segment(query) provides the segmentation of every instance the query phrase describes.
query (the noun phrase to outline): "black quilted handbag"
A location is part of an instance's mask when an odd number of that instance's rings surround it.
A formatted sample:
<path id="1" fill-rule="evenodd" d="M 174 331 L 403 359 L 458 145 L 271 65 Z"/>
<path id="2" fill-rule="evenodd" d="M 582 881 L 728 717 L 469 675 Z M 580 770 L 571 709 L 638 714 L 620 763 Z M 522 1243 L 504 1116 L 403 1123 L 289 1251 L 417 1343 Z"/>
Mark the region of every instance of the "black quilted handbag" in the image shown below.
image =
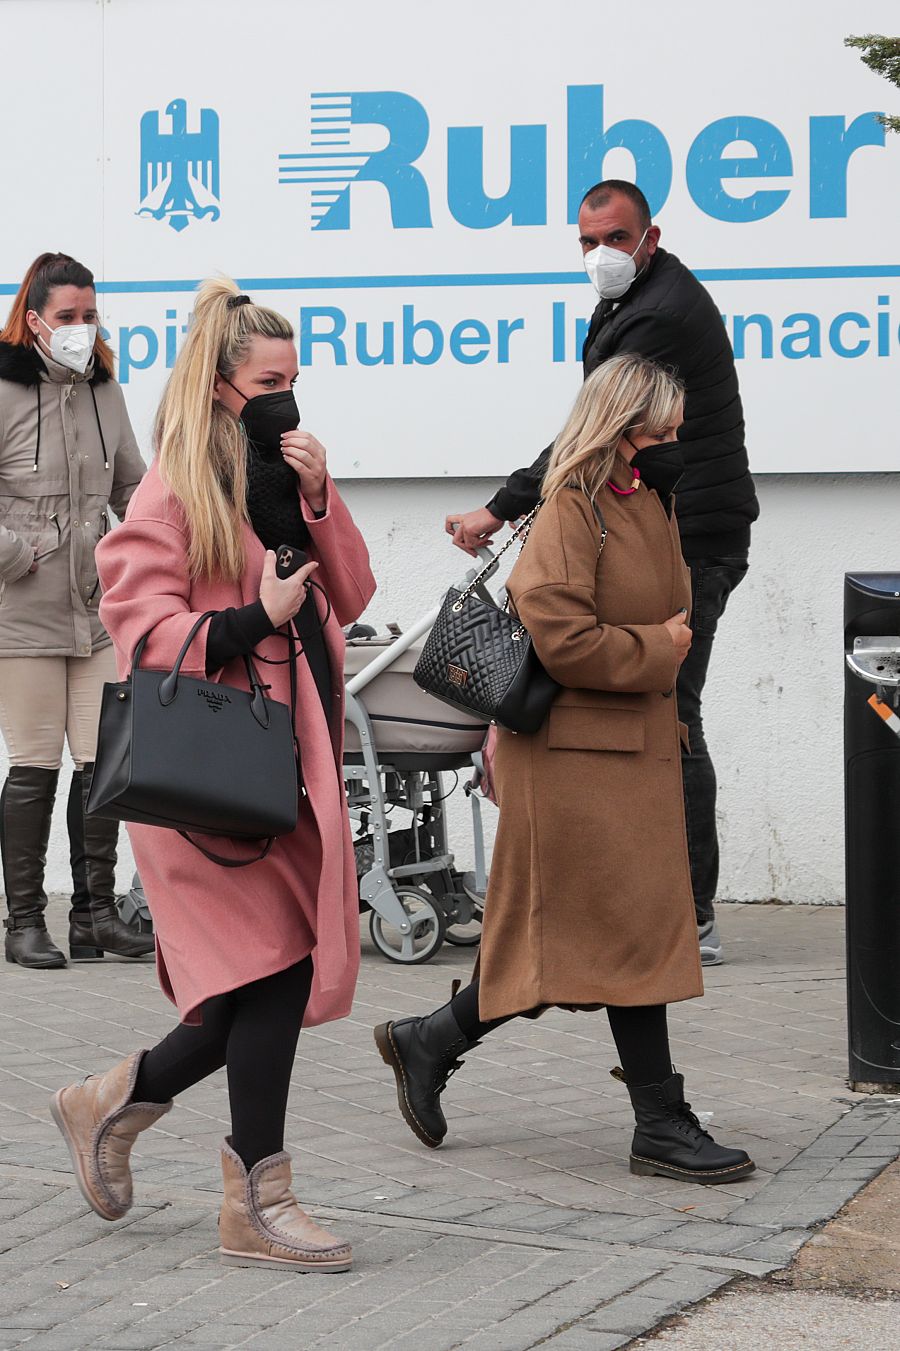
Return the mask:
<path id="1" fill-rule="evenodd" d="M 474 713 L 514 732 L 533 733 L 541 727 L 561 686 L 544 670 L 525 628 L 516 616 L 492 602 L 482 583 L 495 572 L 501 555 L 518 539 L 524 544 L 541 503 L 516 528 L 495 557 L 462 592 L 452 587 L 446 595 L 413 674 L 415 681 L 421 688 L 452 707 L 468 713 Z"/>

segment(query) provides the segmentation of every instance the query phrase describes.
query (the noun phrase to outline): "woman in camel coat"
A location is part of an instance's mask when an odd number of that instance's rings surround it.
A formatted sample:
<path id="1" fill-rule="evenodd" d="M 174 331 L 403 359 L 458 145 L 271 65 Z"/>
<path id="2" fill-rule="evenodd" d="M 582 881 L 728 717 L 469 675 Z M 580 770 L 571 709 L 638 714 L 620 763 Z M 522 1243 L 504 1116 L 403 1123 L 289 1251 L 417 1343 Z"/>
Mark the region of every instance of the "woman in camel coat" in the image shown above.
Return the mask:
<path id="1" fill-rule="evenodd" d="M 423 1142 L 435 1148 L 447 1133 L 439 1096 L 461 1055 L 507 1019 L 551 1007 L 606 1008 L 636 1115 L 631 1171 L 708 1182 L 734 1181 L 754 1168 L 744 1151 L 720 1148 L 699 1126 L 683 1096 L 683 1079 L 671 1069 L 665 1006 L 703 993 L 685 830 L 675 678 L 690 645 L 688 572 L 682 560 L 671 492 L 683 396 L 679 383 L 655 364 L 631 353 L 611 359 L 587 380 L 550 459 L 540 509 L 508 584 L 509 596 L 546 669 L 562 687 L 542 728 L 531 736 L 499 730 L 494 771 L 501 814 L 487 895 L 478 975 L 470 986 L 429 1017 L 390 1022 L 376 1029 L 376 1044 L 395 1074 L 403 1117 Z"/>
<path id="2" fill-rule="evenodd" d="M 188 339 L 176 362 L 156 423 L 157 458 L 131 503 L 126 520 L 98 549 L 103 618 L 116 649 L 120 677 L 130 670 L 138 641 L 149 632 L 142 665 L 169 669 L 199 615 L 216 612 L 193 640 L 182 668 L 185 674 L 248 689 L 245 653 L 264 663 L 270 697 L 291 706 L 290 659 L 295 663 L 297 686 L 295 727 L 304 792 L 294 833 L 277 838 L 266 858 L 238 869 L 219 866 L 174 831 L 143 825 L 128 826 L 155 927 L 160 980 L 183 1021 L 153 1049 L 137 1051 L 107 1073 L 57 1092 L 51 1109 L 71 1152 L 82 1193 L 99 1215 L 117 1219 L 131 1206 L 130 1150 L 137 1135 L 170 1109 L 173 1097 L 222 1066 L 227 1067 L 232 1129 L 222 1151 L 225 1197 L 220 1216 L 221 1253 L 228 1263 L 305 1270 L 346 1271 L 351 1249 L 305 1215 L 291 1193 L 290 1159 L 283 1149 L 287 1102 L 299 1028 L 345 1016 L 350 1010 L 359 963 L 358 891 L 341 768 L 343 729 L 343 626 L 360 616 L 375 589 L 365 545 L 326 471 L 325 449 L 299 423 L 292 386 L 298 375 L 292 328 L 281 315 L 257 305 L 224 278 L 201 286 Z M 283 544 L 303 548 L 311 560 L 286 580 L 275 575 L 275 549 Z M 247 842 L 214 841 L 212 850 L 246 860 L 255 850 Z M 303 644 L 288 641 L 292 624 Z"/>

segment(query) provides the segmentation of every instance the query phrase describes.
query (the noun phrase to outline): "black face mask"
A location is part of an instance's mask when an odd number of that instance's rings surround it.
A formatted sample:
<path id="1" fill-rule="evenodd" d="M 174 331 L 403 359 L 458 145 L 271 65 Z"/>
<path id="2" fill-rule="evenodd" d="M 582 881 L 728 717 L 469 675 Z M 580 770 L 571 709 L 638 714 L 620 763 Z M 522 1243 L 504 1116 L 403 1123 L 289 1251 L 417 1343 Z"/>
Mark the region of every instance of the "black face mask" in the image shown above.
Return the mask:
<path id="1" fill-rule="evenodd" d="M 666 498 L 673 492 L 684 471 L 684 461 L 682 444 L 678 441 L 649 445 L 638 450 L 631 460 L 631 465 L 640 471 L 641 479 L 647 487 L 654 489 L 661 498 Z"/>
<path id="2" fill-rule="evenodd" d="M 297 429 L 300 422 L 300 412 L 292 389 L 261 394 L 248 398 L 229 380 L 220 371 L 221 378 L 236 392 L 246 399 L 240 415 L 249 441 L 262 450 L 279 451 L 281 434 Z"/>

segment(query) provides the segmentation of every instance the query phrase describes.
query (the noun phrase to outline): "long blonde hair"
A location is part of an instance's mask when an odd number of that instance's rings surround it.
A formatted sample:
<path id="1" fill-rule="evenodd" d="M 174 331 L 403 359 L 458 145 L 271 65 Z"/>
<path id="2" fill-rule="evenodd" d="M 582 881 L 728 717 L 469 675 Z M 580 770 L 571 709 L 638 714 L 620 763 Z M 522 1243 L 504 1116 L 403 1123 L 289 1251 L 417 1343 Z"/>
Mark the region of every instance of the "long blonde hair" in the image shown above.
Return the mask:
<path id="1" fill-rule="evenodd" d="M 229 379 L 247 357 L 254 336 L 293 340 L 294 332 L 288 321 L 275 311 L 248 302 L 233 303 L 240 292 L 233 280 L 222 277 L 203 281 L 198 290 L 188 336 L 176 360 L 156 416 L 154 436 L 160 474 L 185 511 L 189 530 L 189 563 L 192 577 L 220 576 L 231 581 L 239 579 L 245 566 L 242 526 L 246 518 L 246 437 L 239 419 L 212 395 L 217 371 Z"/>
<path id="2" fill-rule="evenodd" d="M 555 441 L 542 487 L 542 495 L 545 501 L 565 487 L 577 487 L 593 499 L 610 477 L 618 445 L 625 432 L 658 436 L 679 419 L 685 389 L 677 378 L 655 362 L 634 353 L 623 353 L 607 360 L 585 380 L 566 423 Z"/>

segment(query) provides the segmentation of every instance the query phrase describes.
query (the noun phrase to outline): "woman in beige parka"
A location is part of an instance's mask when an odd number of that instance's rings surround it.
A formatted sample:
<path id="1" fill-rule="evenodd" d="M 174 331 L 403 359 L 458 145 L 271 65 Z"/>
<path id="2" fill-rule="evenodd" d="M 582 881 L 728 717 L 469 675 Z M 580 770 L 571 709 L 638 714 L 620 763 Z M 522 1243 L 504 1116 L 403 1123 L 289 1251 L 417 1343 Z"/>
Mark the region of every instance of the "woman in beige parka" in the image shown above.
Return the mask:
<path id="1" fill-rule="evenodd" d="M 9 755 L 9 773 L 0 797 L 0 843 L 7 908 L 5 960 L 34 968 L 63 967 L 67 961 L 46 932 L 44 872 L 52 813 L 65 741 L 75 764 L 67 810 L 73 883 L 68 945 L 72 957 L 101 957 L 105 950 L 132 958 L 153 951 L 152 937 L 135 933 L 120 920 L 115 904 L 116 822 L 84 817 L 83 804 L 95 751 L 103 682 L 117 679 L 113 648 L 98 616 L 99 590 L 93 550 L 109 526 L 108 507 L 121 519 L 145 470 L 113 370 L 113 355 L 99 333 L 92 272 L 67 255 L 44 253 L 30 265 L 0 337 L 0 727 Z"/>
<path id="2" fill-rule="evenodd" d="M 681 554 L 672 490 L 678 474 L 677 430 L 682 420 L 683 389 L 670 374 L 638 354 L 619 354 L 588 377 L 550 457 L 541 507 L 507 585 L 511 600 L 545 668 L 562 686 L 543 726 L 531 736 L 499 729 L 494 769 L 500 816 L 486 903 L 478 974 L 470 985 L 432 1015 L 389 1022 L 375 1029 L 376 1043 L 396 1077 L 401 1113 L 419 1139 L 436 1148 L 447 1131 L 439 1096 L 462 1056 L 508 1019 L 553 1007 L 606 1009 L 636 1118 L 630 1163 L 632 1172 L 709 1184 L 734 1182 L 755 1168 L 745 1151 L 718 1146 L 691 1111 L 670 1058 L 666 1005 L 703 994 L 687 849 L 675 688 L 676 673 L 690 646 L 690 582 Z"/>

